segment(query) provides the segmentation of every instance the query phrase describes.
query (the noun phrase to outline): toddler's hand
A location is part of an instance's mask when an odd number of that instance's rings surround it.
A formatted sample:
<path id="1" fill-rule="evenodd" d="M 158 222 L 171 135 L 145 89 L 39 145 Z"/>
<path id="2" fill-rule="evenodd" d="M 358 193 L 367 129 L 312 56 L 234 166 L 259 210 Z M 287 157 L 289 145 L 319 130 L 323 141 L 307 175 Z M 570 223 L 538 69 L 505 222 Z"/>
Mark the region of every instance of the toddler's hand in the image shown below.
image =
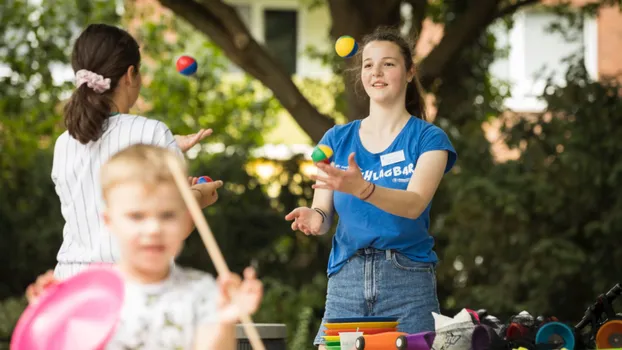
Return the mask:
<path id="1" fill-rule="evenodd" d="M 31 304 L 37 301 L 45 289 L 59 282 L 54 276 L 53 271 L 49 270 L 47 272 L 39 276 L 38 277 L 35 282 L 29 285 L 26 290 L 26 297 L 29 303 Z"/>
<path id="2" fill-rule="evenodd" d="M 220 302 L 219 307 L 220 317 L 220 321 L 224 323 L 237 323 L 243 315 L 253 315 L 259 307 L 263 294 L 263 285 L 261 281 L 257 279 L 255 270 L 251 267 L 247 267 L 244 272 L 244 279 L 242 282 L 239 276 L 235 274 L 220 275 L 218 279 L 220 290 Z"/>

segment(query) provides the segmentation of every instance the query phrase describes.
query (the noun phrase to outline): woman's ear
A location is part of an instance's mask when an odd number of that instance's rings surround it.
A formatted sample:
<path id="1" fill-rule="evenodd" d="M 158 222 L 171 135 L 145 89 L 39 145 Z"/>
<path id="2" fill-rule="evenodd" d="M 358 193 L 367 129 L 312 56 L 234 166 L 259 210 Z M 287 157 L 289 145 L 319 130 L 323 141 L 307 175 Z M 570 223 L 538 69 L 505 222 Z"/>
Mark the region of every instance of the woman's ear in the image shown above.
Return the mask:
<path id="1" fill-rule="evenodd" d="M 135 66 L 132 65 L 128 67 L 128 68 L 122 79 L 126 81 L 126 83 L 130 86 L 135 86 L 138 84 L 138 80 L 139 78 L 137 72 L 138 74 L 138 72 Z"/>
<path id="2" fill-rule="evenodd" d="M 411 83 L 414 78 L 415 74 L 415 68 L 413 64 L 412 67 L 408 70 L 406 78 L 407 79 L 407 83 Z"/>

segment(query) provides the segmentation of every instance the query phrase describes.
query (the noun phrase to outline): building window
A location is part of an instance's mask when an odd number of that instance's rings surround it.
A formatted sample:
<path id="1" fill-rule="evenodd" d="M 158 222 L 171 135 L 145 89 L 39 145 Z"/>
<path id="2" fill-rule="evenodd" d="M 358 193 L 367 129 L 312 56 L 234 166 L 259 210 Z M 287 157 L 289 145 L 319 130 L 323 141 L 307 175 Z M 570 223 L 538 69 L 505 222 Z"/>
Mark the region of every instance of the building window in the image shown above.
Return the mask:
<path id="1" fill-rule="evenodd" d="M 593 78 L 597 77 L 597 62 L 596 51 L 597 33 L 595 19 L 586 16 L 582 30 L 578 33 L 565 33 L 572 38 L 566 38 L 558 31 L 550 32 L 549 27 L 554 23 L 559 23 L 562 19 L 553 13 L 541 11 L 523 11 L 515 15 L 515 21 L 511 30 L 504 29 L 501 24 L 492 28 L 499 46 L 508 50 L 507 57 L 497 60 L 491 67 L 491 73 L 495 78 L 510 83 L 512 97 L 506 101 L 506 107 L 516 111 L 541 111 L 546 107 L 543 101 L 538 98 L 543 92 L 547 78 L 552 78 L 554 83 L 563 85 L 565 74 L 569 66 L 568 58 L 573 55 L 584 54 L 587 70 Z"/>
<path id="2" fill-rule="evenodd" d="M 267 6 L 262 3 L 256 3 L 246 0 L 225 1 L 233 6 L 250 32 L 257 41 L 265 46 L 267 51 L 282 65 L 288 74 L 292 75 L 297 72 L 298 58 L 298 28 L 300 19 L 299 14 L 296 8 L 289 7 L 281 8 L 273 5 Z M 229 72 L 234 73 L 239 73 L 243 71 L 232 62 L 229 68 Z"/>
<path id="3" fill-rule="evenodd" d="M 264 10 L 264 44 L 273 57 L 283 65 L 288 74 L 295 74 L 297 63 L 297 42 L 298 24 L 297 11 L 293 10 L 274 10 Z"/>

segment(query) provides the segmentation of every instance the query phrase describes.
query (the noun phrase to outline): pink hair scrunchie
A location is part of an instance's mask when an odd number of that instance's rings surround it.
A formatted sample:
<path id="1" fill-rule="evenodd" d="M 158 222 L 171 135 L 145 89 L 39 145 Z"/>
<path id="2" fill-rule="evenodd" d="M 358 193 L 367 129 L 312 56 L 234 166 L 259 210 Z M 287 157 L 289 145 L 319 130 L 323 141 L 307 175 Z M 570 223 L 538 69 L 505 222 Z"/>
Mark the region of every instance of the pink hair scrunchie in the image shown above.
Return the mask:
<path id="1" fill-rule="evenodd" d="M 105 78 L 101 75 L 95 73 L 84 69 L 82 69 L 76 72 L 76 87 L 79 88 L 82 84 L 86 83 L 88 87 L 92 89 L 98 93 L 102 93 L 110 89 L 110 84 L 111 80 L 109 78 Z"/>

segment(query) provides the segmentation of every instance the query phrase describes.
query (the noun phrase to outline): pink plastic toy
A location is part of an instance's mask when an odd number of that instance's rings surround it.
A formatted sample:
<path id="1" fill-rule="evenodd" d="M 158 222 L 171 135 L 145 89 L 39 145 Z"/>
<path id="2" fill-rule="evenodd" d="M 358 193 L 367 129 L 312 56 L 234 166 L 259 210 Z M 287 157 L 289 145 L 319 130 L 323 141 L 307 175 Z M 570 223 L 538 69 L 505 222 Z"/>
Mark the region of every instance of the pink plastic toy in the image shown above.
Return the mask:
<path id="1" fill-rule="evenodd" d="M 479 316 L 477 312 L 473 310 L 469 309 L 466 309 L 469 314 L 471 315 L 472 319 L 475 324 L 479 324 L 480 322 Z"/>
<path id="2" fill-rule="evenodd" d="M 11 350 L 98 350 L 103 349 L 112 335 L 119 319 L 124 297 L 124 285 L 121 276 L 110 267 L 94 267 L 48 288 L 34 304 L 29 305 L 19 319 L 12 336 Z"/>

